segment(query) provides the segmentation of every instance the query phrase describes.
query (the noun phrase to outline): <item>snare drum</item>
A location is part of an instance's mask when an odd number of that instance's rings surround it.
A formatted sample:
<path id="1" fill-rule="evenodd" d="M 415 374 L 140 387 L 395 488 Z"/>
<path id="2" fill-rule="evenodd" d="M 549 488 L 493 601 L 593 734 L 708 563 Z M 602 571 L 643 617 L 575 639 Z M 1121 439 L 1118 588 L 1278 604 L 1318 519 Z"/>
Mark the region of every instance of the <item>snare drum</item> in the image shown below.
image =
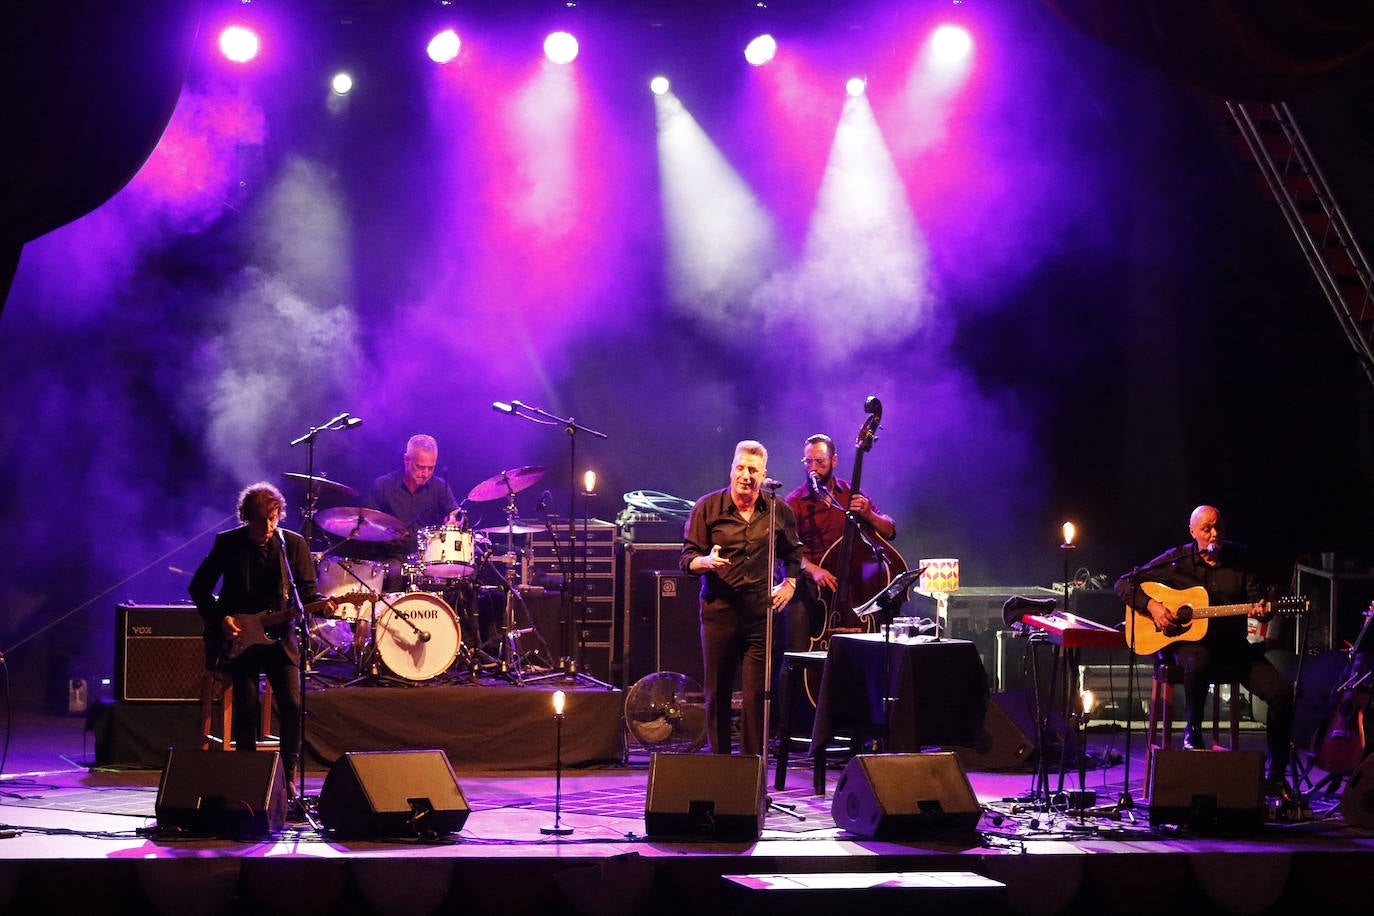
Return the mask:
<path id="1" fill-rule="evenodd" d="M 444 525 L 423 528 L 418 531 L 418 563 L 422 569 L 424 576 L 432 578 L 454 578 L 470 576 L 475 571 L 476 559 L 474 547 L 474 532 L 456 525 Z"/>
<path id="2" fill-rule="evenodd" d="M 438 595 L 424 592 L 387 594 L 375 604 L 375 625 L 372 631 L 378 655 L 387 669 L 399 677 L 414 681 L 427 681 L 445 672 L 457 657 L 462 645 L 458 618 L 452 607 Z"/>
<path id="3" fill-rule="evenodd" d="M 333 557 L 326 557 L 320 561 L 317 572 L 317 587 L 321 595 L 342 600 L 338 600 L 336 610 L 328 616 L 351 622 L 367 617 L 370 613 L 370 602 L 364 593 L 381 593 L 388 567 L 384 564 Z"/>

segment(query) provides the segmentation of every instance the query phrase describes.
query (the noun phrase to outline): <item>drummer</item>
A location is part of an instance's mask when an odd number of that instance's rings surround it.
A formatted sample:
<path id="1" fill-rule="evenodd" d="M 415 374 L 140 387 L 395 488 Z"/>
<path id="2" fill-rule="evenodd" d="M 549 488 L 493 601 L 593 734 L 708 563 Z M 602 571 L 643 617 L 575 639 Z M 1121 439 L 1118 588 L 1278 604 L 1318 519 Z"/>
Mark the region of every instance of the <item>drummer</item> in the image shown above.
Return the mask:
<path id="1" fill-rule="evenodd" d="M 435 475 L 438 451 L 437 441 L 430 435 L 418 434 L 409 438 L 403 458 L 402 468 L 377 478 L 369 491 L 368 502 L 371 507 L 394 516 L 406 525 L 408 530 L 402 537 L 376 545 L 376 558 L 394 564 L 397 572 L 407 556 L 417 551 L 416 533 L 423 528 L 456 523 L 462 512 L 448 483 Z"/>

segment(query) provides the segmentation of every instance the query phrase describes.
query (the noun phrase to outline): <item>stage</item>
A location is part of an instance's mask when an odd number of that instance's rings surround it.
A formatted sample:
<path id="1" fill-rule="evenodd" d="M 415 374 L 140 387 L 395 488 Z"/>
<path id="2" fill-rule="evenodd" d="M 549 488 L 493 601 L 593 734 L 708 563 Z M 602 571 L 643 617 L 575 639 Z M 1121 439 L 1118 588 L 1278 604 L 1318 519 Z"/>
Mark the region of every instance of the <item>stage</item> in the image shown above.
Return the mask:
<path id="1" fill-rule="evenodd" d="M 1336 799 L 1314 800 L 1315 816 L 1296 822 L 1269 822 L 1247 835 L 1217 838 L 1171 829 L 1150 830 L 1143 806 L 1119 818 L 1069 815 L 1009 801 L 1030 791 L 1033 773 L 968 772 L 983 811 L 976 835 L 887 842 L 848 835 L 835 826 L 830 810 L 839 770 L 828 770 L 826 796 L 815 796 L 806 778 L 795 778 L 773 800 L 794 805 L 804 821 L 776 811 L 768 815 L 758 842 L 678 842 L 644 838 L 648 757 L 633 748 L 627 765 L 564 771 L 559 817 L 574 832 L 560 839 L 541 834 L 555 819 L 555 775 L 549 770 L 493 772 L 454 761 L 459 786 L 471 810 L 460 832 L 439 840 L 338 840 L 293 822 L 275 839 L 252 842 L 165 837 L 154 834 L 158 770 L 94 766 L 91 734 L 80 719 L 17 713 L 0 800 L 0 905 L 17 912 L 395 913 L 410 916 L 434 912 L 526 913 L 833 912 L 837 896 L 868 911 L 1143 912 L 1177 911 L 1274 912 L 1296 908 L 1355 913 L 1371 908 L 1365 876 L 1374 864 L 1374 831 L 1346 826 L 1333 810 Z M 1086 785 L 1106 804 L 1121 796 L 1123 766 L 1089 771 Z M 1101 754 L 1124 749 L 1119 729 L 1091 733 L 1088 747 Z M 1132 799 L 1142 803 L 1139 738 L 1132 756 Z M 748 889 L 778 874 L 790 889 Z M 312 770 L 307 790 L 318 793 L 325 773 Z M 1262 743 L 1262 735 L 1247 732 L 1242 741 Z"/>

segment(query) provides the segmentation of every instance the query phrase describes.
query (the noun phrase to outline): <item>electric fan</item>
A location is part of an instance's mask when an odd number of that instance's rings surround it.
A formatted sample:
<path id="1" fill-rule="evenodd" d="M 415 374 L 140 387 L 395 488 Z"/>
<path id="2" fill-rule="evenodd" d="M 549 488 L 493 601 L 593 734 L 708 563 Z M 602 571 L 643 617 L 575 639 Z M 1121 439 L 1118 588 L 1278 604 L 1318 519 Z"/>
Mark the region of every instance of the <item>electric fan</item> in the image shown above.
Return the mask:
<path id="1" fill-rule="evenodd" d="M 627 694 L 624 714 L 627 727 L 641 746 L 653 752 L 670 753 L 694 752 L 706 742 L 706 717 L 703 688 L 689 677 L 676 672 L 660 671 L 644 677 L 634 684 Z"/>

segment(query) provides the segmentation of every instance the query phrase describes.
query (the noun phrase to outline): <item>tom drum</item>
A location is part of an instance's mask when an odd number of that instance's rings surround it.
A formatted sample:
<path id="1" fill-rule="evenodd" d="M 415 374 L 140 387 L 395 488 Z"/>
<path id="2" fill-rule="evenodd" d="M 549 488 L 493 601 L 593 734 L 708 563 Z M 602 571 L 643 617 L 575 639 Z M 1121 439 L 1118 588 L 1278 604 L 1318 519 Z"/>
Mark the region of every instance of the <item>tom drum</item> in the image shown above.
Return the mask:
<path id="1" fill-rule="evenodd" d="M 458 578 L 472 575 L 476 566 L 476 557 L 474 532 L 456 525 L 446 525 L 422 528 L 418 533 L 418 564 L 426 578 Z"/>

